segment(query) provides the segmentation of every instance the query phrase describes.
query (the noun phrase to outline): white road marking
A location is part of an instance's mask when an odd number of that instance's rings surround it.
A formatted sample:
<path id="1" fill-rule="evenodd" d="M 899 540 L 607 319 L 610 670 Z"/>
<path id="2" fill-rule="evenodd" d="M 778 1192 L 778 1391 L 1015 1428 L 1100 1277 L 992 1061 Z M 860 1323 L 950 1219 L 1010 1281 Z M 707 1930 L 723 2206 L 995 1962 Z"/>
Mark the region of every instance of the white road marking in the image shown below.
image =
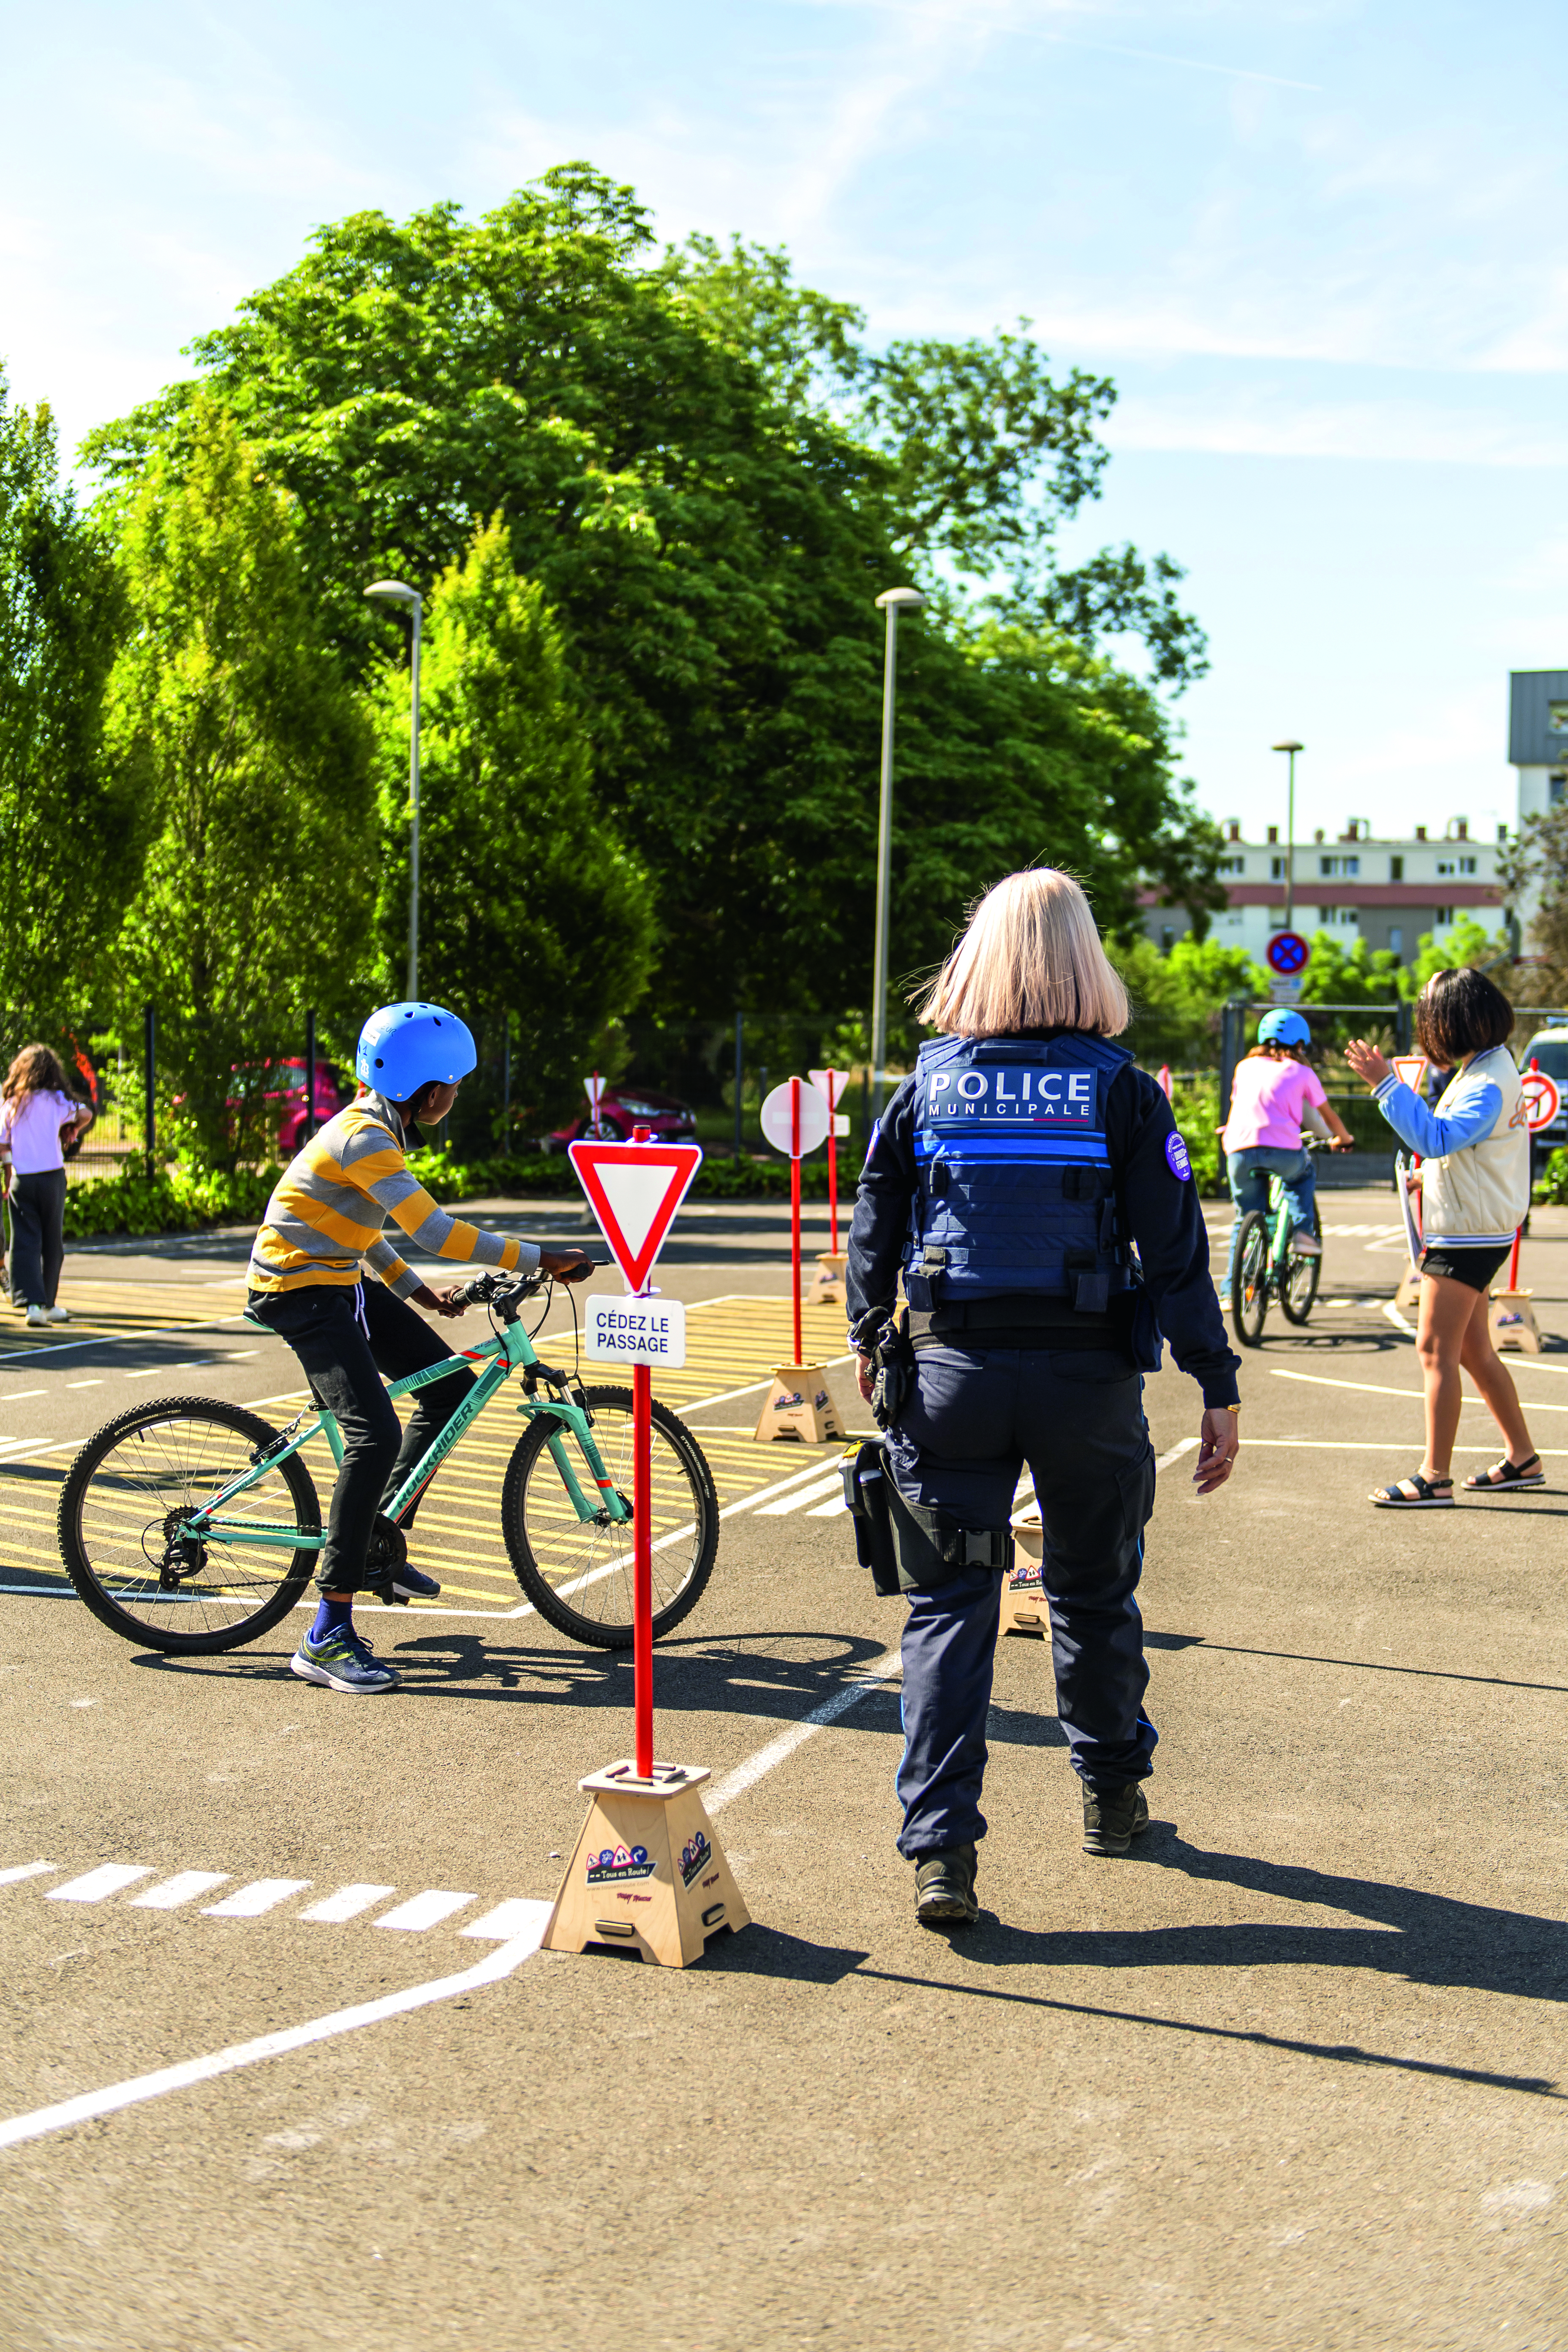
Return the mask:
<path id="1" fill-rule="evenodd" d="M 838 1472 L 836 1468 L 832 1473 L 790 1495 L 763 1507 L 756 1515 L 762 1517 L 785 1516 L 842 1488 Z"/>
<path id="2" fill-rule="evenodd" d="M 5 1404 L 47 1394 L 47 1391 L 44 1387 L 30 1391 L 11 1392 L 0 1398 L 0 1404 Z"/>
<path id="3" fill-rule="evenodd" d="M 26 1864 L 11 1866 L 0 1871 L 0 1885 L 16 1884 L 38 1875 L 50 1874 L 61 1866 L 39 1861 Z"/>
<path id="4" fill-rule="evenodd" d="M 1415 1329 L 1393 1300 L 1384 1302 L 1381 1310 L 1384 1318 L 1390 1321 L 1405 1335 L 1415 1338 Z"/>
<path id="5" fill-rule="evenodd" d="M 697 1412 L 771 1388 L 773 1377 L 771 1373 L 766 1379 L 675 1409 L 681 1414 Z M 855 1360 L 852 1351 L 826 1360 L 822 1367 L 825 1370 Z"/>
<path id="6" fill-rule="evenodd" d="M 840 1493 L 825 1503 L 808 1510 L 806 1516 L 813 1518 L 827 1518 L 847 1514 L 847 1507 Z"/>
<path id="7" fill-rule="evenodd" d="M 373 1923 L 378 1928 L 419 1932 L 436 1925 L 477 1899 L 472 1893 L 456 1893 L 445 1890 L 426 1890 L 394 1908 Z"/>
<path id="8" fill-rule="evenodd" d="M 396 1891 L 395 1886 L 353 1884 L 339 1889 L 334 1895 L 310 1906 L 298 1916 L 302 1922 L 337 1924 L 351 1920 Z"/>
<path id="9" fill-rule="evenodd" d="M 542 1937 L 553 1907 L 553 1903 L 531 1898 L 515 1898 L 503 1901 L 476 1922 L 458 1930 L 460 1936 L 477 1938 L 510 1939 L 533 1933 Z"/>
<path id="10" fill-rule="evenodd" d="M 91 1386 L 105 1384 L 100 1377 L 87 1380 L 71 1381 L 65 1384 L 68 1389 L 80 1389 Z"/>
<path id="11" fill-rule="evenodd" d="M 244 1887 L 216 1905 L 204 1907 L 203 1916 L 228 1918 L 252 1918 L 261 1916 L 292 1895 L 306 1889 L 311 1882 L 283 1879 L 261 1879 Z"/>
<path id="12" fill-rule="evenodd" d="M 818 1728 L 837 1719 L 870 1690 L 901 1675 L 901 1654 L 895 1648 L 858 1673 L 858 1676 L 727 1774 L 709 1790 L 705 1807 L 710 1816 L 738 1798 L 789 1756 Z"/>
<path id="13" fill-rule="evenodd" d="M 1336 1389 L 1395 1396 L 1413 1402 L 1423 1402 L 1423 1392 L 1402 1390 L 1385 1385 L 1345 1381 L 1292 1371 L 1271 1366 L 1271 1375 L 1307 1384 L 1324 1385 Z M 1480 1406 L 1483 1400 L 1467 1396 L 1462 1401 L 1466 1406 Z M 1568 1407 L 1545 1406 L 1538 1409 L 1568 1411 Z"/>
<path id="14" fill-rule="evenodd" d="M 152 1865 L 110 1864 L 101 1865 L 47 1893 L 46 1899 L 88 1903 L 101 1901 L 140 1879 L 155 1874 Z"/>
<path id="15" fill-rule="evenodd" d="M 542 1920 L 537 1927 L 507 1941 L 469 1969 L 325 2015 L 316 2020 L 37 2110 L 0 2124 L 0 2149 L 20 2144 L 319 2042 L 503 1979 L 534 1954 L 542 1933 Z"/>
<path id="16" fill-rule="evenodd" d="M 1165 1469 L 1187 1454 L 1198 1448 L 1199 1439 L 1194 1436 L 1189 1436 L 1180 1441 L 1164 1454 L 1157 1457 L 1154 1466 L 1157 1473 Z"/>
<path id="17" fill-rule="evenodd" d="M 147 1907 L 162 1910 L 172 1910 L 226 1882 L 231 1874 L 197 1871 L 185 1871 L 131 1899 L 130 1907 Z"/>
<path id="18" fill-rule="evenodd" d="M 1261 1447 L 1336 1451 L 1374 1451 L 1386 1454 L 1394 1441 L 1314 1440 L 1300 1437 L 1268 1439 L 1249 1435 L 1245 1440 L 1246 1450 L 1250 1451 Z M 1456 1454 L 1482 1454 L 1497 1458 L 1497 1444 L 1495 1441 L 1489 1445 L 1457 1445 L 1453 1450 Z M 1538 1448 L 1542 1458 L 1560 1456 L 1568 1457 L 1568 1449 Z"/>

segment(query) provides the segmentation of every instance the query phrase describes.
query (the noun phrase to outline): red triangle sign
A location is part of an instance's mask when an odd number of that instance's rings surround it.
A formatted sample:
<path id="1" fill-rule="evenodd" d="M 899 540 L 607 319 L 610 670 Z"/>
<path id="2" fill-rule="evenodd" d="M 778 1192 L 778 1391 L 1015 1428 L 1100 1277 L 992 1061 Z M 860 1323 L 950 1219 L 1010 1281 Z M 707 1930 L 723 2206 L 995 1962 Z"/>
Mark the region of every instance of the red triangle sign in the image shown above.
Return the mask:
<path id="1" fill-rule="evenodd" d="M 640 1291 L 650 1274 L 677 1212 L 700 1164 L 702 1150 L 695 1144 L 578 1141 L 571 1143 L 568 1152 L 598 1223 L 630 1292 Z"/>

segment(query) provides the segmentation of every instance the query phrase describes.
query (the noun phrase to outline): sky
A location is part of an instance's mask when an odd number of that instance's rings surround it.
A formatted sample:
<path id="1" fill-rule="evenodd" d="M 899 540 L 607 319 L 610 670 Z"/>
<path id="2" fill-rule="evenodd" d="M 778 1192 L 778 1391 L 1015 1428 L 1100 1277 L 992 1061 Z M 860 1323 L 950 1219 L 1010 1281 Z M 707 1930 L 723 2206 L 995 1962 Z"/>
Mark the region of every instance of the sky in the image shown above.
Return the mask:
<path id="1" fill-rule="evenodd" d="M 625 0 L 468 0 L 460 11 L 392 0 L 253 0 L 244 12 L 166 0 L 0 2 L 0 350 L 15 399 L 54 405 L 65 446 L 185 371 L 180 347 L 296 261 L 316 224 L 374 206 L 397 215 L 446 197 L 478 214 L 552 163 L 582 157 L 636 187 L 672 242 L 694 230 L 788 245 L 801 278 L 863 308 L 870 336 L 984 333 L 1026 316 L 1055 362 L 1111 374 L 1119 387 L 1104 496 L 1068 530 L 1068 554 L 1125 540 L 1174 555 L 1211 646 L 1211 673 L 1174 705 L 1201 804 L 1254 832 L 1283 817 L 1282 737 L 1298 737 L 1298 828 L 1339 831 L 1351 814 L 1395 834 L 1463 814 L 1485 835 L 1515 814 L 1505 737 L 1509 669 L 1568 667 L 1568 155 L 1553 110 L 1568 61 L 1568 11 L 1527 1 L 1376 0 L 665 0 L 657 10 Z"/>

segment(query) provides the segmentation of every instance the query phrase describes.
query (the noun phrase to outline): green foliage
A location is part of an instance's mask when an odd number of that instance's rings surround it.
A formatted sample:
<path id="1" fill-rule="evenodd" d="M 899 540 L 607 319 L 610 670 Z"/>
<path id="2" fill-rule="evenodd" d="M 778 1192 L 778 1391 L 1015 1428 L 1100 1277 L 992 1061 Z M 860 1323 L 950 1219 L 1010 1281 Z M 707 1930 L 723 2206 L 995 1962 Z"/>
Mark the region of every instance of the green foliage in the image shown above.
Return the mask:
<path id="1" fill-rule="evenodd" d="M 281 1171 L 276 1165 L 258 1171 L 194 1170 L 178 1167 L 156 1171 L 151 1178 L 138 1169 L 110 1178 L 92 1179 L 67 1190 L 63 1229 L 68 1239 L 115 1234 L 133 1234 L 192 1231 L 212 1223 L 258 1222 Z"/>
<path id="2" fill-rule="evenodd" d="M 579 1094 L 582 1070 L 594 1066 L 607 1023 L 631 1007 L 645 989 L 654 947 L 648 884 L 594 803 L 588 733 L 576 708 L 560 635 L 538 586 L 517 576 L 507 526 L 500 518 L 477 535 L 465 562 L 444 572 L 427 606 L 421 691 L 421 992 L 460 1008 L 475 1029 L 510 1007 L 513 1041 L 512 1100 L 517 1121 L 531 1128 Z M 378 910 L 387 993 L 402 994 L 407 929 L 409 674 L 389 667 L 375 698 L 383 839 Z"/>
<path id="3" fill-rule="evenodd" d="M 1431 933 L 1421 936 L 1415 957 L 1403 976 L 1405 992 L 1413 998 L 1438 971 L 1479 966 L 1511 956 L 1507 935 L 1489 933 L 1473 917 L 1461 916 L 1440 940 Z"/>
<path id="4" fill-rule="evenodd" d="M 108 552 L 58 484 L 54 426 L 48 409 L 12 409 L 0 373 L 0 996 L 12 1048 L 32 1034 L 58 1041 L 83 1025 L 91 1008 L 102 940 L 112 932 L 135 877 L 134 814 L 139 778 L 135 762 L 111 759 L 103 741 L 104 693 L 122 621 L 121 595 Z"/>
<path id="5" fill-rule="evenodd" d="M 1559 1148 L 1552 1151 L 1536 1177 L 1532 1189 L 1532 1201 L 1538 1204 L 1568 1207 L 1568 1150 Z"/>
<path id="6" fill-rule="evenodd" d="M 1218 1060 L 1222 1005 L 1229 997 L 1267 995 L 1267 980 L 1244 949 L 1186 935 L 1164 955 L 1144 936 L 1111 947 L 1111 956 L 1132 1000 L 1134 1019 L 1124 1040 L 1145 1067 L 1192 1066 Z"/>
<path id="7" fill-rule="evenodd" d="M 956 587 L 901 635 L 893 970 L 937 961 L 963 903 L 1010 867 L 1042 856 L 1080 872 L 1109 929 L 1131 927 L 1141 868 L 1202 897 L 1213 845 L 1173 776 L 1169 720 L 1156 694 L 1063 635 L 1060 626 L 1142 628 L 1162 677 L 1194 673 L 1196 635 L 1168 604 L 1169 565 L 1146 614 L 1126 550 L 1076 588 L 1057 581 L 1048 549 L 1054 520 L 1092 493 L 1105 455 L 1092 436 L 1110 388 L 1085 376 L 1055 383 L 1032 342 L 902 344 L 876 359 L 859 347 L 854 311 L 794 285 L 784 257 L 699 244 L 659 258 L 633 192 L 577 163 L 552 172 L 475 224 L 442 204 L 400 225 L 368 212 L 320 231 L 306 259 L 195 347 L 208 394 L 235 415 L 266 477 L 294 491 L 304 562 L 336 642 L 360 675 L 404 646 L 402 625 L 364 603 L 363 583 L 394 572 L 424 590 L 466 556 L 477 524 L 501 516 L 516 566 L 558 617 L 591 733 L 598 811 L 654 882 L 660 947 L 649 1012 L 666 1021 L 787 1004 L 805 1013 L 864 1003 L 868 976 L 882 646 L 873 597 L 912 565 L 931 583 L 998 561 L 1009 575 L 967 603 Z M 200 405 L 187 383 L 89 444 L 122 498 L 152 461 L 185 465 Z"/>
<path id="8" fill-rule="evenodd" d="M 1175 1086 L 1172 1098 L 1173 1116 L 1186 1145 L 1193 1171 L 1193 1179 L 1202 1197 L 1227 1197 L 1228 1188 L 1218 1138 L 1218 1073 L 1203 1075 L 1191 1084 Z"/>
<path id="9" fill-rule="evenodd" d="M 115 961 L 123 1029 L 132 1031 L 144 1000 L 158 1007 L 160 1068 L 170 1097 L 160 1120 L 211 1163 L 233 1166 L 255 1142 L 267 1060 L 298 1052 L 307 1006 L 329 1019 L 363 1003 L 373 817 L 368 729 L 333 655 L 322 645 L 286 497 L 261 478 L 229 413 L 204 398 L 194 404 L 182 463 L 157 452 L 124 516 L 119 562 L 133 627 L 111 679 L 113 743 L 129 771 L 145 780 L 147 846 L 141 884 L 125 920 Z"/>

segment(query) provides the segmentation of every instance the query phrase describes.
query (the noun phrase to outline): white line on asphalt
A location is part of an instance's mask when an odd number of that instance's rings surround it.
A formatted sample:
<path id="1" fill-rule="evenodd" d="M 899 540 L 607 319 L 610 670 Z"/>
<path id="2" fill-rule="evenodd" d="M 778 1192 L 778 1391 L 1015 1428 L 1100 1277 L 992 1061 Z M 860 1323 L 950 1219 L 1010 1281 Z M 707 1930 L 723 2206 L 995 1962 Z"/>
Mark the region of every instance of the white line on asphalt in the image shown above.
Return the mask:
<path id="1" fill-rule="evenodd" d="M 1196 1437 L 1189 1436 L 1180 1441 L 1164 1454 L 1156 1458 L 1154 1466 L 1157 1473 L 1170 1466 L 1185 1454 L 1197 1448 L 1200 1441 Z"/>
<path id="2" fill-rule="evenodd" d="M 847 1507 L 840 1493 L 826 1502 L 807 1511 L 806 1516 L 813 1518 L 827 1518 L 845 1514 Z"/>
<path id="3" fill-rule="evenodd" d="M 756 1514 L 762 1517 L 788 1515 L 840 1489 L 841 1480 L 837 1467 L 831 1474 L 803 1487 L 797 1492 L 763 1506 Z"/>
<path id="4" fill-rule="evenodd" d="M 886 1653 L 819 1706 L 737 1766 L 709 1790 L 705 1809 L 710 1815 L 725 1807 L 787 1758 L 818 1728 L 836 1720 L 872 1689 L 901 1675 L 901 1653 L 896 1649 Z"/>
<path id="5" fill-rule="evenodd" d="M 139 1328 L 125 1332 L 106 1334 L 86 1339 L 48 1342 L 44 1349 L 36 1348 L 0 1354 L 0 1363 L 10 1361 L 38 1361 L 44 1353 L 50 1357 L 66 1349 L 104 1345 L 124 1345 L 139 1340 L 177 1339 L 190 1332 L 216 1330 L 243 1318 L 232 1316 L 203 1323 Z"/>
<path id="6" fill-rule="evenodd" d="M 1423 1392 L 1407 1391 L 1384 1385 L 1344 1381 L 1289 1370 L 1277 1367 L 1270 1367 L 1271 1375 L 1307 1384 L 1330 1386 L 1336 1389 L 1366 1393 L 1375 1393 L 1399 1397 L 1410 1402 L 1423 1402 Z M 1482 1399 L 1467 1396 L 1461 1401 L 1467 1407 L 1479 1407 L 1484 1402 Z M 1535 1405 L 1531 1410 L 1568 1411 L 1568 1406 Z"/>
<path id="7" fill-rule="evenodd" d="M 396 1891 L 395 1886 L 365 1884 L 346 1885 L 330 1896 L 302 1911 L 299 1916 L 302 1922 L 337 1924 L 351 1920 Z"/>
<path id="8" fill-rule="evenodd" d="M 305 1890 L 311 1882 L 278 1879 L 262 1879 L 248 1885 L 216 1905 L 204 1907 L 203 1916 L 224 1918 L 252 1918 L 261 1916 L 293 1895 Z"/>
<path id="9" fill-rule="evenodd" d="M 419 1932 L 435 1925 L 472 1903 L 476 1898 L 472 1893 L 456 1893 L 445 1890 L 426 1890 L 394 1908 L 373 1923 L 378 1928 Z"/>
<path id="10" fill-rule="evenodd" d="M 536 1930 L 542 1936 L 553 1906 L 552 1903 L 536 1898 L 512 1898 L 502 1901 L 476 1922 L 457 1931 L 462 1937 L 511 1939 Z"/>
<path id="11" fill-rule="evenodd" d="M 1337 1451 L 1373 1451 L 1387 1453 L 1393 1441 L 1313 1440 L 1305 1437 L 1261 1438 L 1249 1434 L 1245 1442 L 1247 1452 L 1261 1447 Z M 1497 1456 L 1496 1441 L 1489 1445 L 1458 1445 L 1452 1450 L 1457 1454 Z M 1568 1448 L 1537 1450 L 1543 1458 L 1568 1457 Z"/>
<path id="12" fill-rule="evenodd" d="M 197 1871 L 185 1871 L 131 1899 L 130 1907 L 147 1907 L 161 1910 L 173 1910 L 226 1882 L 231 1874 Z"/>
<path id="13" fill-rule="evenodd" d="M 676 1408 L 678 1413 L 686 1414 L 712 1407 L 770 1388 L 773 1379 L 772 1374 L 764 1379 L 737 1389 Z M 854 1360 L 853 1352 L 847 1353 L 827 1360 L 822 1369 L 826 1370 Z"/>
<path id="14" fill-rule="evenodd" d="M 472 1969 L 329 2014 L 309 2022 L 185 2062 L 0 2123 L 0 2149 L 16 2146 L 117 2111 L 504 1979 L 538 1950 L 549 1907 L 540 1905 L 542 1916 L 531 1928 L 502 1944 Z"/>
<path id="15" fill-rule="evenodd" d="M 153 1865 L 104 1864 L 47 1892 L 46 1900 L 97 1903 L 140 1879 L 153 1874 Z"/>
<path id="16" fill-rule="evenodd" d="M 1414 1339 L 1415 1335 L 1415 1327 L 1410 1324 L 1394 1301 L 1384 1301 L 1381 1310 L 1384 1318 L 1389 1320 L 1405 1334 Z"/>
<path id="17" fill-rule="evenodd" d="M 0 1871 L 0 1885 L 16 1884 L 38 1875 L 52 1873 L 61 1866 L 39 1861 L 27 1864 L 12 1866 Z"/>
<path id="18" fill-rule="evenodd" d="M 0 1406 L 16 1402 L 45 1395 L 48 1392 L 44 1387 L 30 1391 L 11 1392 L 0 1398 Z"/>

